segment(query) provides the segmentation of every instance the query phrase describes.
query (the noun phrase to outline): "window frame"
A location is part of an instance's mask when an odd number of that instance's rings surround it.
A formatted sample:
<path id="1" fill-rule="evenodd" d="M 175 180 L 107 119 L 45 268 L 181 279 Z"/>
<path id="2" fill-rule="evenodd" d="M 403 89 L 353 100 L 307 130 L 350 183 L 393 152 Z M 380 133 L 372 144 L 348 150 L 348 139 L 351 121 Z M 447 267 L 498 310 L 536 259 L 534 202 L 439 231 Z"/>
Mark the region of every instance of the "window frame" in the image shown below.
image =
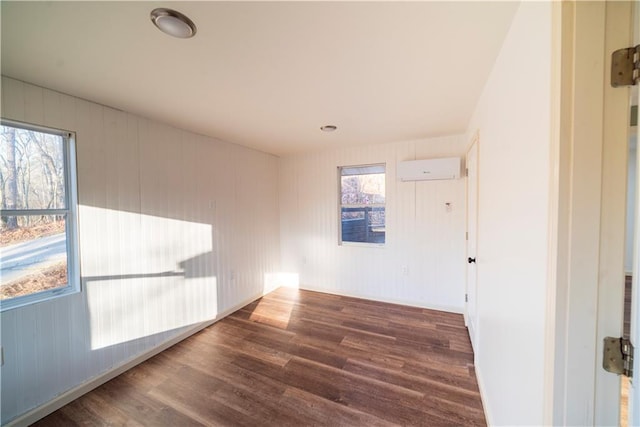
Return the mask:
<path id="1" fill-rule="evenodd" d="M 364 242 L 344 241 L 342 234 L 342 207 L 357 207 L 361 205 L 343 205 L 342 200 L 342 170 L 345 169 L 368 168 L 373 167 L 381 167 L 384 169 L 385 191 L 385 204 L 379 204 L 381 203 L 363 205 L 361 206 L 376 207 L 384 207 L 386 218 L 387 209 L 386 194 L 387 172 L 387 166 L 386 162 L 382 162 L 376 163 L 337 166 L 337 176 L 338 202 L 337 206 L 338 234 L 338 246 L 348 246 L 376 248 L 384 248 L 387 242 L 386 223 L 385 219 L 385 242 L 380 243 L 372 242 Z"/>
<path id="2" fill-rule="evenodd" d="M 14 216 L 65 215 L 65 226 L 67 257 L 67 286 L 46 290 L 12 298 L 0 300 L 0 312 L 42 302 L 67 295 L 79 293 L 81 289 L 78 229 L 78 200 L 76 142 L 76 136 L 75 132 L 8 119 L 0 118 L 0 125 L 20 129 L 60 136 L 63 141 L 63 158 L 65 185 L 65 209 L 1 209 L 0 214 Z"/>

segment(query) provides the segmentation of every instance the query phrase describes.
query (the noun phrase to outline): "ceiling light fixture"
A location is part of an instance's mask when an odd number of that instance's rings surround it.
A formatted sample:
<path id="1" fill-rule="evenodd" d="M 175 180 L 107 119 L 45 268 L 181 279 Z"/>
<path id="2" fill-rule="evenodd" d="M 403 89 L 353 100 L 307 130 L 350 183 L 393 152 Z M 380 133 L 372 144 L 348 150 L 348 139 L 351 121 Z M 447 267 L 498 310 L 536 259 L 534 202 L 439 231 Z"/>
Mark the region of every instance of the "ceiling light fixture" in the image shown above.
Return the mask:
<path id="1" fill-rule="evenodd" d="M 193 21 L 183 14 L 174 10 L 165 8 L 156 8 L 150 13 L 151 20 L 158 29 L 167 34 L 179 38 L 192 38 L 196 33 L 197 29 Z"/>
<path id="2" fill-rule="evenodd" d="M 333 125 L 325 125 L 319 128 L 325 132 L 332 132 L 336 130 L 337 130 L 337 126 Z"/>

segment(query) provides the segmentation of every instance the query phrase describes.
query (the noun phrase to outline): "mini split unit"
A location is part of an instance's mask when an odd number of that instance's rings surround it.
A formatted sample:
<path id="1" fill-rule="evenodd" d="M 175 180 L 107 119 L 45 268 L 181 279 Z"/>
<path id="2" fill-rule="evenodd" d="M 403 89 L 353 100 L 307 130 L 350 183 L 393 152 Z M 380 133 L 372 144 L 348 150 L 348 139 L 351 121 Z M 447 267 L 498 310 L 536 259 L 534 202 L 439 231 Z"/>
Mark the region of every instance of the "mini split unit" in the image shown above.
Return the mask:
<path id="1" fill-rule="evenodd" d="M 437 180 L 459 179 L 461 168 L 461 158 L 457 157 L 450 157 L 448 158 L 426 159 L 422 160 L 406 161 L 398 163 L 397 172 L 397 177 L 402 181 Z"/>

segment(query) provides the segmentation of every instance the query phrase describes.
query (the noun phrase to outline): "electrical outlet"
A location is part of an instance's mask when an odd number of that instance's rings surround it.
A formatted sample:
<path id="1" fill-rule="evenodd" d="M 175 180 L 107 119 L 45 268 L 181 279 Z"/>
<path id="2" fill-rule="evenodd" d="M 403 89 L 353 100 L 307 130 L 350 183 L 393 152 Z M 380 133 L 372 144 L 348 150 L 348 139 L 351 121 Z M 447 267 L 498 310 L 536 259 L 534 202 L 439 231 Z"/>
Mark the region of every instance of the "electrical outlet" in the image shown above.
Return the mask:
<path id="1" fill-rule="evenodd" d="M 402 266 L 402 273 L 404 276 L 408 276 L 409 274 L 409 270 L 408 266 L 404 265 L 406 266 Z"/>

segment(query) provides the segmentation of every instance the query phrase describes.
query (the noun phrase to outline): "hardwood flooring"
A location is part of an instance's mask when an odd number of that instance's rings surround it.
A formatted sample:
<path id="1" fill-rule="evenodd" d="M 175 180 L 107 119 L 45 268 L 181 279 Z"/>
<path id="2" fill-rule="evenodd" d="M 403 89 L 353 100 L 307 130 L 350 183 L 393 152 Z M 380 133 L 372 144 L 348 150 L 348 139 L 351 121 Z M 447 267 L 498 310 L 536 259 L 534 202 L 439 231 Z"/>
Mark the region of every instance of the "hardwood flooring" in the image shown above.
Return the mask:
<path id="1" fill-rule="evenodd" d="M 379 426 L 388 425 L 463 426 L 486 425 L 474 371 L 472 351 L 467 331 L 460 315 L 319 293 L 281 288 L 130 370 L 39 421 L 38 426 L 108 425 L 147 425 L 296 426 L 313 425 L 342 426 Z"/>

